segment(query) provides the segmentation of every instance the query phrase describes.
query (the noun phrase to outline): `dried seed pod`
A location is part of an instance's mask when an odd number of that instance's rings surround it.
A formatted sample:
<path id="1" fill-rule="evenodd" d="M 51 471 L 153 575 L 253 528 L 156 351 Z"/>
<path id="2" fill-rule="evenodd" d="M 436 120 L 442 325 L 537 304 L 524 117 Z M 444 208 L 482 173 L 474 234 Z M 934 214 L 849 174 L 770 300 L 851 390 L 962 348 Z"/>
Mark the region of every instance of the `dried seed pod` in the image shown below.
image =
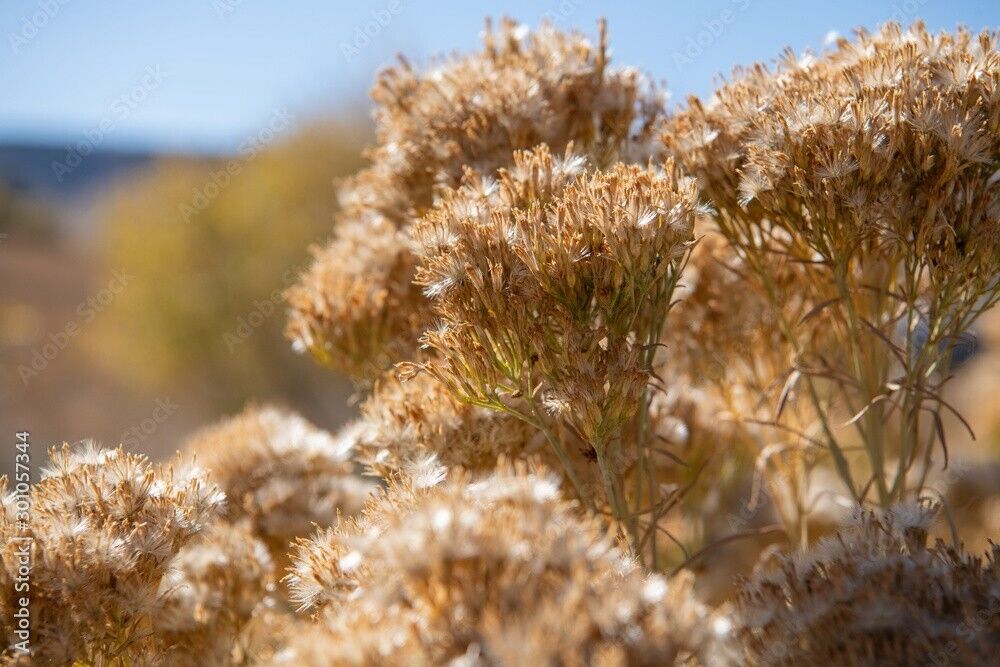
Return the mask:
<path id="1" fill-rule="evenodd" d="M 13 496 L 7 494 L 6 479 L 0 487 L 5 502 L 0 518 L 3 553 L 0 581 L 3 638 L 9 647 L 14 640 L 13 614 L 21 593 L 14 587 L 23 561 L 17 551 L 27 543 L 30 553 L 31 646 L 36 660 L 64 664 L 80 659 L 98 662 L 120 659 L 147 660 L 163 652 L 159 637 L 151 632 L 152 619 L 161 604 L 160 586 L 173 557 L 216 516 L 226 497 L 201 469 L 186 463 L 168 467 L 153 466 L 146 457 L 115 449 L 101 449 L 89 444 L 75 450 L 67 446 L 50 451 L 51 464 L 42 471 L 42 479 L 30 490 L 31 522 L 26 526 L 18 526 Z"/>
<path id="2" fill-rule="evenodd" d="M 406 481 L 395 483 L 356 520 L 300 542 L 289 579 L 292 591 L 304 606 L 319 609 L 314 634 L 293 640 L 284 656 L 288 664 L 322 664 L 334 655 L 346 664 L 441 664 L 466 658 L 472 664 L 537 662 L 567 664 L 679 664 L 695 655 L 704 664 L 726 664 L 729 657 L 725 618 L 715 618 L 693 598 L 688 580 L 645 575 L 611 543 L 599 521 L 580 515 L 560 497 L 558 479 L 543 470 L 501 465 L 495 473 L 475 480 L 460 472 L 438 485 L 418 488 Z"/>
<path id="3" fill-rule="evenodd" d="M 1000 547 L 994 546 L 984 560 L 941 542 L 927 547 L 927 534 L 935 509 L 926 505 L 903 505 L 882 513 L 858 512 L 855 522 L 801 554 L 780 557 L 776 567 L 766 569 L 744 583 L 739 597 L 737 632 L 751 662 L 764 665 L 841 664 L 991 664 L 1000 645 L 1000 596 L 996 584 L 1000 569 Z"/>
<path id="4" fill-rule="evenodd" d="M 375 486 L 355 475 L 350 442 L 339 440 L 293 413 L 271 407 L 249 407 L 243 413 L 197 433 L 186 445 L 229 497 L 225 510 L 225 518 L 232 523 L 247 522 L 255 535 L 267 543 L 277 561 L 282 559 L 290 542 L 296 537 L 309 534 L 315 525 L 329 525 L 337 520 L 338 514 L 350 515 L 358 512 Z"/>
<path id="5" fill-rule="evenodd" d="M 397 233 L 405 231 L 433 205 L 439 190 L 458 186 L 467 167 L 487 173 L 511 163 L 513 152 L 545 143 L 560 152 L 572 144 L 599 165 L 648 159 L 656 145 L 653 128 L 663 109 L 659 95 L 637 70 L 609 66 L 603 29 L 597 46 L 578 33 L 563 33 L 545 24 L 534 32 L 505 19 L 497 29 L 487 26 L 483 51 L 467 56 L 444 59 L 421 73 L 405 61 L 382 72 L 373 90 L 377 144 L 367 152 L 373 165 L 342 185 L 340 196 L 343 212 L 336 237 L 288 296 L 292 308 L 287 332 L 297 349 L 311 352 L 321 361 L 362 381 L 371 381 L 395 361 L 414 357 L 417 338 L 428 322 L 426 300 L 412 287 L 413 259 Z"/>

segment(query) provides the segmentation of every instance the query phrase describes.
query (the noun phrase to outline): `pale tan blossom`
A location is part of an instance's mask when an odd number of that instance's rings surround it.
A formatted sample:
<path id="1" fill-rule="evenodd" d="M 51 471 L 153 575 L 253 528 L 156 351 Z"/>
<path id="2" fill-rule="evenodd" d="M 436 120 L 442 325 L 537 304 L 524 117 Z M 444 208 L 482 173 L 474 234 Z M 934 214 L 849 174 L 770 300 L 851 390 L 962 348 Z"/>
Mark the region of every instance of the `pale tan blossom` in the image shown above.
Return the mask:
<path id="1" fill-rule="evenodd" d="M 7 495 L 6 480 L 0 487 L 5 502 L 0 518 L 3 554 L 0 570 L 0 609 L 4 638 L 8 646 L 14 641 L 13 615 L 22 594 L 14 588 L 22 564 L 16 551 L 27 543 L 30 547 L 31 646 L 36 659 L 61 665 L 77 660 L 100 662 L 127 659 L 143 664 L 163 654 L 165 646 L 153 631 L 152 620 L 163 601 L 161 587 L 173 558 L 217 515 L 225 500 L 223 492 L 206 477 L 204 470 L 186 462 L 168 466 L 153 466 L 145 456 L 87 445 L 75 449 L 65 446 L 50 451 L 50 463 L 42 472 L 42 479 L 30 489 L 30 520 L 27 526 L 18 525 L 13 497 Z"/>
<path id="2" fill-rule="evenodd" d="M 600 522 L 579 514 L 561 497 L 558 478 L 543 470 L 501 465 L 495 473 L 476 479 L 459 472 L 437 486 L 417 489 L 405 482 L 394 484 L 357 519 L 299 543 L 289 584 L 302 605 L 318 611 L 314 633 L 292 640 L 281 664 L 326 664 L 330 660 L 356 665 L 517 664 L 682 664 L 691 659 L 703 664 L 728 664 L 730 647 L 725 616 L 715 616 L 692 597 L 689 580 L 646 575 L 609 540 Z"/>
<path id="3" fill-rule="evenodd" d="M 469 55 L 444 58 L 420 70 L 404 59 L 381 73 L 371 94 L 375 102 L 376 143 L 367 153 L 372 165 L 341 185 L 342 213 L 334 239 L 288 295 L 292 308 L 287 333 L 299 351 L 310 351 L 321 362 L 368 382 L 394 361 L 414 356 L 418 336 L 427 323 L 427 301 L 412 288 L 413 260 L 400 235 L 433 206 L 440 190 L 458 186 L 467 167 L 487 174 L 511 163 L 513 152 L 545 143 L 559 153 L 571 144 L 600 166 L 647 159 L 656 148 L 654 127 L 663 107 L 658 92 L 637 70 L 610 65 L 603 26 L 597 44 L 578 33 L 564 33 L 547 24 L 533 31 L 506 19 L 496 29 L 487 24 L 482 51 Z"/>
<path id="4" fill-rule="evenodd" d="M 777 665 L 829 664 L 834 665 L 905 664 L 984 665 L 993 662 L 1000 639 L 1000 591 L 996 590 L 1000 567 L 1000 548 L 994 545 L 986 557 L 975 557 L 957 547 L 939 542 L 929 546 L 926 538 L 936 510 L 927 504 L 896 506 L 879 514 L 860 510 L 853 522 L 831 537 L 822 539 L 805 553 L 780 557 L 773 567 L 764 566 L 743 588 L 739 597 L 737 632 L 752 664 Z"/>
<path id="5" fill-rule="evenodd" d="M 283 557 L 290 542 L 296 537 L 309 534 L 315 524 L 328 525 L 335 522 L 340 514 L 349 515 L 358 512 L 375 486 L 354 473 L 351 444 L 315 427 L 299 415 L 273 407 L 248 407 L 244 412 L 195 434 L 185 445 L 227 495 L 225 518 L 232 523 L 247 522 L 253 532 L 273 550 L 276 559 Z"/>

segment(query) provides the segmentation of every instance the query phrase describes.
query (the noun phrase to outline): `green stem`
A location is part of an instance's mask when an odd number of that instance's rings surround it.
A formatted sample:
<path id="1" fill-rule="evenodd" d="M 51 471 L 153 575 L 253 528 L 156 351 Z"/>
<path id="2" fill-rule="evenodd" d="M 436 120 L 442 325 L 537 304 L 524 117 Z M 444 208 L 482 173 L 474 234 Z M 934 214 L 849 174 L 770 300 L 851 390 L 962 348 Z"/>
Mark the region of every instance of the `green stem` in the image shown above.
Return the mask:
<path id="1" fill-rule="evenodd" d="M 627 508 L 623 508 L 617 483 L 609 467 L 605 454 L 605 444 L 594 449 L 606 492 L 608 496 L 614 518 L 621 528 L 627 533 L 633 551 L 638 557 L 639 541 L 637 530 L 633 528 L 634 517 L 629 519 Z"/>
<path id="2" fill-rule="evenodd" d="M 872 386 L 871 375 L 861 357 L 860 333 L 861 334 L 860 320 L 857 315 L 851 290 L 847 286 L 846 276 L 848 269 L 846 261 L 838 264 L 835 270 L 838 289 L 848 320 L 848 335 L 846 336 L 856 379 L 865 393 L 861 399 L 868 405 L 878 392 Z M 863 417 L 869 428 L 865 430 L 858 422 L 858 429 L 869 458 L 881 506 L 886 507 L 889 503 L 889 491 L 885 481 L 884 458 L 884 443 L 882 439 L 882 427 L 880 413 L 875 407 L 870 407 Z"/>
<path id="3" fill-rule="evenodd" d="M 528 402 L 535 420 L 526 420 L 529 424 L 533 425 L 543 433 L 546 440 L 557 456 L 578 497 L 582 504 L 590 505 L 593 510 L 593 503 L 589 502 L 583 491 L 583 487 L 577 475 L 574 467 L 566 451 L 552 434 L 536 405 L 533 396 L 528 395 Z"/>
<path id="4" fill-rule="evenodd" d="M 837 440 L 827 419 L 826 412 L 812 378 L 809 373 L 804 374 L 810 399 L 822 429 L 828 441 L 833 459 L 838 473 L 856 501 L 860 503 L 861 499 L 856 487 L 847 461 L 842 448 Z M 771 305 L 783 334 L 791 347 L 796 359 L 800 359 L 802 355 L 801 347 L 784 313 L 772 282 L 766 272 L 758 267 L 753 263 L 748 261 L 761 281 L 769 298 Z"/>

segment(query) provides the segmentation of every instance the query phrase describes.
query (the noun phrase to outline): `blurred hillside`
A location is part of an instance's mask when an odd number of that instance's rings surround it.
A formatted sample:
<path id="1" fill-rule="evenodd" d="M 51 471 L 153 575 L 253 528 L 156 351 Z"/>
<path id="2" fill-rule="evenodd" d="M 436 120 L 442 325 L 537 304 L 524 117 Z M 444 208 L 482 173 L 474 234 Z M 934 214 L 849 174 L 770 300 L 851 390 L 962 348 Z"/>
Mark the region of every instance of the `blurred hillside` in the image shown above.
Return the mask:
<path id="1" fill-rule="evenodd" d="M 99 150 L 82 157 L 78 165 L 61 172 L 52 166 L 64 162 L 68 153 L 72 152 L 62 147 L 30 145 L 0 144 L 0 180 L 11 190 L 25 198 L 46 199 L 53 203 L 71 201 L 78 196 L 102 187 L 115 179 L 150 163 L 157 157 L 154 153 L 142 151 Z"/>
<path id="2" fill-rule="evenodd" d="M 308 245 L 322 241 L 334 225 L 334 179 L 356 170 L 366 132 L 358 126 L 313 126 L 282 131 L 273 142 L 233 156 L 204 157 L 96 151 L 59 181 L 52 165 L 67 153 L 52 147 L 0 146 L 0 424 L 6 433 L 28 427 L 39 453 L 52 444 L 92 437 L 108 445 L 120 442 L 155 455 L 175 449 L 183 435 L 250 400 L 273 401 L 294 407 L 324 426 L 333 427 L 344 420 L 349 387 L 291 352 L 283 338 L 284 304 L 279 295 L 308 259 Z M 218 174 L 237 167 L 224 183 Z"/>

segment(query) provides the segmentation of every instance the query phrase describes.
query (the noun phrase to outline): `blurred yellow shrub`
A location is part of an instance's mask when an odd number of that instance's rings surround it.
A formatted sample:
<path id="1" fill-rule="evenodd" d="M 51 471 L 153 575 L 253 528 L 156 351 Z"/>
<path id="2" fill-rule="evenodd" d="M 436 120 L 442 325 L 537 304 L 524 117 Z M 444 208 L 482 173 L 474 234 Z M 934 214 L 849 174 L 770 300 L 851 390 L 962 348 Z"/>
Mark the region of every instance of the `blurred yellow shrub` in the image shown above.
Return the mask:
<path id="1" fill-rule="evenodd" d="M 91 351 L 125 381 L 149 390 L 194 385 L 209 409 L 232 410 L 254 396 L 310 399 L 309 364 L 293 357 L 280 333 L 284 321 L 282 291 L 293 283 L 308 256 L 307 246 L 324 240 L 333 228 L 336 203 L 334 180 L 358 168 L 365 132 L 349 126 L 314 125 L 286 133 L 269 146 L 243 150 L 228 160 L 165 159 L 113 191 L 100 209 L 106 228 L 104 269 L 122 271 L 136 277 L 89 332 Z"/>

